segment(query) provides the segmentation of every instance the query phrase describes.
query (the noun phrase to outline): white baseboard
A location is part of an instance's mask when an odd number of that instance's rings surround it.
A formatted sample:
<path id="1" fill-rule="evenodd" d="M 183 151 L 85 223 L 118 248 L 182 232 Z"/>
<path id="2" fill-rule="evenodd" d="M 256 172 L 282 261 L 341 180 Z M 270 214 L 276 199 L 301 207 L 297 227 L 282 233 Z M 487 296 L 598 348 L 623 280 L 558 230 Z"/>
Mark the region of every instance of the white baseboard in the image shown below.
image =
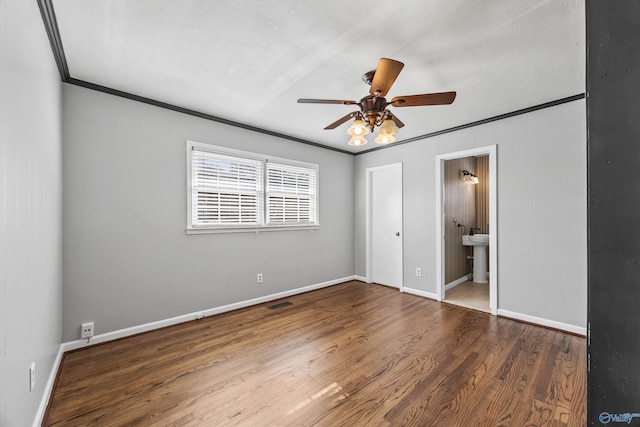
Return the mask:
<path id="1" fill-rule="evenodd" d="M 366 277 L 358 276 L 356 275 L 355 277 L 354 275 L 352 280 L 356 280 L 361 281 L 367 283 L 367 279 Z"/>
<path id="2" fill-rule="evenodd" d="M 519 313 L 502 309 L 498 309 L 496 315 L 522 321 L 564 331 L 582 336 L 586 336 L 586 328 L 574 325 L 572 325 L 560 322 Z"/>
<path id="3" fill-rule="evenodd" d="M 467 274 L 467 275 L 461 277 L 445 285 L 445 291 L 449 290 L 453 288 L 458 285 L 470 280 L 471 280 L 471 274 Z"/>
<path id="4" fill-rule="evenodd" d="M 286 291 L 261 297 L 195 312 L 171 318 L 97 335 L 88 340 L 78 340 L 62 343 L 48 379 L 39 408 L 32 427 L 41 425 L 53 388 L 62 359 L 65 352 L 145 332 L 201 318 L 259 304 L 331 286 L 352 280 L 366 280 L 354 275 Z"/>
<path id="5" fill-rule="evenodd" d="M 405 287 L 403 287 L 402 290 L 405 294 L 406 293 L 430 299 L 437 300 L 437 296 L 435 293 L 431 293 L 411 288 Z"/>
<path id="6" fill-rule="evenodd" d="M 56 378 L 62 359 L 63 353 L 63 349 L 61 344 L 60 346 L 55 359 L 50 371 L 48 379 L 44 389 L 42 398 L 39 406 L 33 423 L 33 427 L 40 427 L 42 423 L 53 388 Z"/>
<path id="7" fill-rule="evenodd" d="M 94 336 L 89 341 L 85 340 L 79 340 L 63 343 L 63 350 L 68 351 L 125 337 L 193 320 L 243 308 L 275 300 L 302 293 L 308 292 L 352 280 L 356 280 L 354 275 L 346 277 L 282 292 L 239 302 L 217 307 L 186 314 L 171 318 L 123 329 Z"/>

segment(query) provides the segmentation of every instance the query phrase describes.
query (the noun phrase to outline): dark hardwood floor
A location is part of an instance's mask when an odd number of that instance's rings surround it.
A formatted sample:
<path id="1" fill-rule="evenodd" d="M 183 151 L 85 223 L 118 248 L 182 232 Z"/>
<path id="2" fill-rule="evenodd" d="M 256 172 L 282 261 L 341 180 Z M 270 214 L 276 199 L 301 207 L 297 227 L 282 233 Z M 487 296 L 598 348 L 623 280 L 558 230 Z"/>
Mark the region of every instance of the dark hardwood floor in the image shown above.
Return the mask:
<path id="1" fill-rule="evenodd" d="M 586 422 L 586 339 L 402 293 L 386 287 L 354 281 L 287 298 L 293 304 L 270 310 L 265 304 L 194 321 L 87 348 L 65 354 L 44 423 L 48 426 L 316 426 L 584 426 Z"/>

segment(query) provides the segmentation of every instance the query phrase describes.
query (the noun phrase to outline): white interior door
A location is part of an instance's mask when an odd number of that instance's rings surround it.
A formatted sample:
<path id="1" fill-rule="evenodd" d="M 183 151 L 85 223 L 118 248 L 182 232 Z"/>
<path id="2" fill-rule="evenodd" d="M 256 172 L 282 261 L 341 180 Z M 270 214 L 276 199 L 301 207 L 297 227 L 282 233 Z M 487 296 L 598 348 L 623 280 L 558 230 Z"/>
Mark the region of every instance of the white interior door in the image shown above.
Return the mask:
<path id="1" fill-rule="evenodd" d="M 372 282 L 395 287 L 401 289 L 403 281 L 403 255 L 402 250 L 403 246 L 402 223 L 402 164 L 397 164 L 386 167 L 373 169 L 370 176 L 371 181 L 370 206 L 372 240 L 371 245 L 372 253 L 371 264 Z"/>

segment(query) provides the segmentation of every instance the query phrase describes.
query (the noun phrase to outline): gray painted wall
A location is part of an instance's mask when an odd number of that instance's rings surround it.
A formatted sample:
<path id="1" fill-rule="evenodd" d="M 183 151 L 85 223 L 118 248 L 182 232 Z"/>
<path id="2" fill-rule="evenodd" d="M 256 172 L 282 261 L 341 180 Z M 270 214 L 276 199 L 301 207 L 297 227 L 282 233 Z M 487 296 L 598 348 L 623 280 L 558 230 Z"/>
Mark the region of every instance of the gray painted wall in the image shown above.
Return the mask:
<path id="1" fill-rule="evenodd" d="M 353 156 L 253 132 L 71 85 L 64 84 L 64 140 L 63 295 L 63 341 L 78 340 L 81 322 L 95 321 L 95 332 L 99 334 L 338 279 L 353 276 Z M 320 230 L 194 235 L 186 235 L 186 139 L 319 164 L 319 211 L 321 226 Z M 264 273 L 264 283 L 256 284 L 256 273 Z"/>
<path id="2" fill-rule="evenodd" d="M 61 116 L 61 84 L 36 1 L 9 0 L 0 2 L 0 119 L 0 427 L 23 427 L 32 425 L 59 347 L 61 336 Z M 28 369 L 32 361 L 36 361 L 36 389 L 30 393 Z"/>
<path id="3" fill-rule="evenodd" d="M 498 224 L 498 308 L 523 315 L 537 317 L 582 328 L 586 327 L 587 284 L 586 185 L 586 147 L 585 101 L 581 100 L 553 107 L 403 145 L 355 156 L 355 215 L 360 218 L 365 218 L 365 168 L 403 161 L 404 182 L 404 286 L 428 293 L 436 294 L 436 259 L 435 214 L 436 207 L 435 170 L 435 156 L 490 145 L 497 144 L 498 178 L 497 182 Z M 365 245 L 365 227 L 363 222 L 355 222 L 355 275 L 366 276 Z M 416 267 L 422 268 L 422 277 L 415 277 Z"/>

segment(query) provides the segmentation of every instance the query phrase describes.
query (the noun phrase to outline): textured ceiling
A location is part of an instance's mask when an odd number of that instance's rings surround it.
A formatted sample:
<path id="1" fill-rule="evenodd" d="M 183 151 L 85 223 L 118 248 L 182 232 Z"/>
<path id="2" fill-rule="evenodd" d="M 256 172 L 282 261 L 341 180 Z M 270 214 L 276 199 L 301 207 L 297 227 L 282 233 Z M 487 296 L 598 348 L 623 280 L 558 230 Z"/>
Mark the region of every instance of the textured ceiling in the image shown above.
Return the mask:
<path id="1" fill-rule="evenodd" d="M 359 99 L 368 94 L 369 87 L 360 80 L 364 73 L 375 68 L 380 57 L 389 57 L 406 64 L 387 97 L 456 90 L 458 95 L 453 105 L 391 108 L 405 124 L 397 136 L 400 141 L 583 93 L 585 89 L 585 32 L 583 0 L 398 0 L 385 2 L 330 0 L 312 2 L 289 0 L 52 0 L 70 78 L 76 79 L 327 146 L 358 153 L 375 147 L 372 134 L 366 147 L 347 147 L 347 123 L 331 131 L 322 128 L 355 109 L 348 105 L 297 104 L 297 98 Z"/>

